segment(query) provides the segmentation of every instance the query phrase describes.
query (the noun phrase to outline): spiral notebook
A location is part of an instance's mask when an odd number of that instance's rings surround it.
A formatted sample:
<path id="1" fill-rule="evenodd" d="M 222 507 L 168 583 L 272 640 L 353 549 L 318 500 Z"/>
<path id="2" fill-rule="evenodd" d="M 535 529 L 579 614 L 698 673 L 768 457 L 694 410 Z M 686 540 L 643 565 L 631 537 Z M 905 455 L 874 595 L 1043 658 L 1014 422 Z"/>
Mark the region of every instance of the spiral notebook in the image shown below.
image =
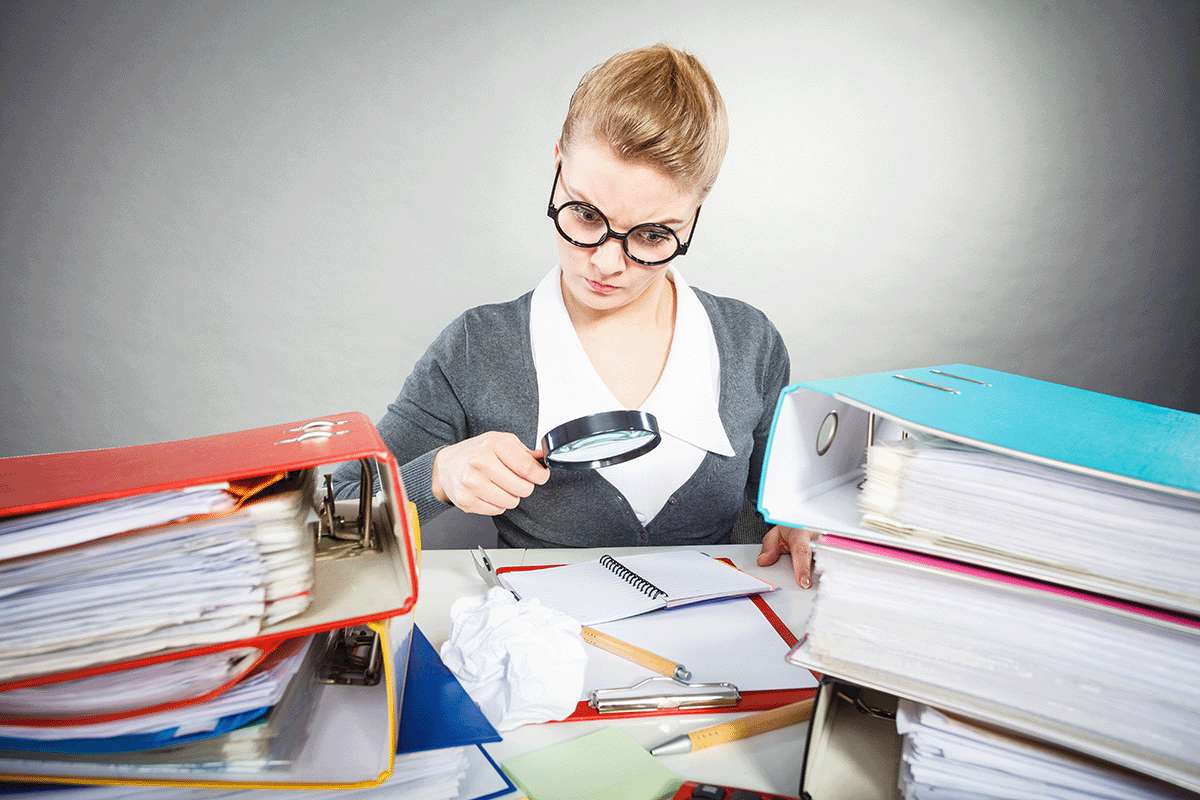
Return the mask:
<path id="1" fill-rule="evenodd" d="M 671 551 L 619 557 L 605 555 L 596 560 L 566 565 L 555 569 L 511 570 L 497 575 L 502 584 L 521 598 L 535 598 L 547 606 L 562 611 L 586 626 L 623 619 L 656 610 L 716 599 L 750 595 L 775 590 L 775 586 L 697 551 Z"/>

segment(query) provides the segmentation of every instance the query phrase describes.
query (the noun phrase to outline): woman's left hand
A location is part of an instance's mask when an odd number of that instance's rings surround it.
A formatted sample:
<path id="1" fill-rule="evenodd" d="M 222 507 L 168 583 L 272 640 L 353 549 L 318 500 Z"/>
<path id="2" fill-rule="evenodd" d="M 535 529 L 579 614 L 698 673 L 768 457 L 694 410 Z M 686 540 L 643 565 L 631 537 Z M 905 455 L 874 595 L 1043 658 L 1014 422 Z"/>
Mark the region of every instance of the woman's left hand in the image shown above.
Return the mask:
<path id="1" fill-rule="evenodd" d="M 813 558 L 811 545 L 816 536 L 812 531 L 776 526 L 769 530 L 763 539 L 762 548 L 757 560 L 758 566 L 769 566 L 776 563 L 783 553 L 790 553 L 795 580 L 804 589 L 812 587 L 812 574 Z"/>

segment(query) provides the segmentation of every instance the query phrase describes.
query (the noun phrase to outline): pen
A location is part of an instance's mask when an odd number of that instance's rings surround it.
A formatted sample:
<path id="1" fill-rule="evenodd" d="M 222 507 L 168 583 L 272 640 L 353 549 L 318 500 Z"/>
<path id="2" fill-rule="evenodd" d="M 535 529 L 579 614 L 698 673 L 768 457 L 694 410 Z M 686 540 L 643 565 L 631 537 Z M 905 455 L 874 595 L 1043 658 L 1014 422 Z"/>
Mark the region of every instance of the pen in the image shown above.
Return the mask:
<path id="1" fill-rule="evenodd" d="M 685 753 L 749 737 L 793 724 L 806 721 L 811 717 L 814 700 L 810 698 L 728 722 L 707 727 L 678 736 L 651 749 L 650 753 L 655 756 Z"/>
<path id="2" fill-rule="evenodd" d="M 582 626 L 581 631 L 582 638 L 587 643 L 652 670 L 660 674 L 683 681 L 691 680 L 691 672 L 681 664 L 588 626 Z"/>

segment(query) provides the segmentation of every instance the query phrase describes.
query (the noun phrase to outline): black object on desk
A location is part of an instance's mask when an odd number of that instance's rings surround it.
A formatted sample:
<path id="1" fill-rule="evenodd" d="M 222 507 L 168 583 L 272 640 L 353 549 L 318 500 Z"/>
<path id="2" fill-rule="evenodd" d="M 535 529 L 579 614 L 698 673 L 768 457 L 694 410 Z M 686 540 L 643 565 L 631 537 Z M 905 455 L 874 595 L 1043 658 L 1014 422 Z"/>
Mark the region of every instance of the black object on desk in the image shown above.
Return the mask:
<path id="1" fill-rule="evenodd" d="M 796 797 L 705 783 L 698 783 L 691 781 L 685 781 L 673 796 L 671 800 L 800 800 Z"/>

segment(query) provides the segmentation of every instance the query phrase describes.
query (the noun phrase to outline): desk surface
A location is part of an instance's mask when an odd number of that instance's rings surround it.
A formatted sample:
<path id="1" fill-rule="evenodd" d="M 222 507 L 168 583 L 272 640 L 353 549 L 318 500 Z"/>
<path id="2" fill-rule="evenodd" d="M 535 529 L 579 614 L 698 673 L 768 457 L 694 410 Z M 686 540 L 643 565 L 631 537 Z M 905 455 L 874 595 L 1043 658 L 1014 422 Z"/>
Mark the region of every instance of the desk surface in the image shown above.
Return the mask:
<path id="1" fill-rule="evenodd" d="M 796 725 L 696 753 L 661 757 L 664 765 L 685 779 L 717 783 L 791 795 L 797 794 L 807 725 Z M 814 594 L 797 587 L 786 557 L 770 568 L 756 566 L 759 545 L 713 545 L 693 548 L 497 549 L 488 551 L 495 566 L 566 563 L 596 558 L 603 553 L 632 554 L 671 549 L 702 549 L 711 555 L 731 558 L 738 567 L 781 587 L 764 597 L 784 622 L 798 635 L 808 616 Z M 734 714 L 651 717 L 638 719 L 529 725 L 504 734 L 504 741 L 487 747 L 498 763 L 511 757 L 583 735 L 605 725 L 619 725 L 638 741 L 648 746 L 705 725 L 736 718 Z M 456 598 L 484 591 L 468 550 L 434 550 L 421 553 L 420 594 L 415 616 L 416 623 L 437 648 L 449 635 L 449 607 Z"/>

